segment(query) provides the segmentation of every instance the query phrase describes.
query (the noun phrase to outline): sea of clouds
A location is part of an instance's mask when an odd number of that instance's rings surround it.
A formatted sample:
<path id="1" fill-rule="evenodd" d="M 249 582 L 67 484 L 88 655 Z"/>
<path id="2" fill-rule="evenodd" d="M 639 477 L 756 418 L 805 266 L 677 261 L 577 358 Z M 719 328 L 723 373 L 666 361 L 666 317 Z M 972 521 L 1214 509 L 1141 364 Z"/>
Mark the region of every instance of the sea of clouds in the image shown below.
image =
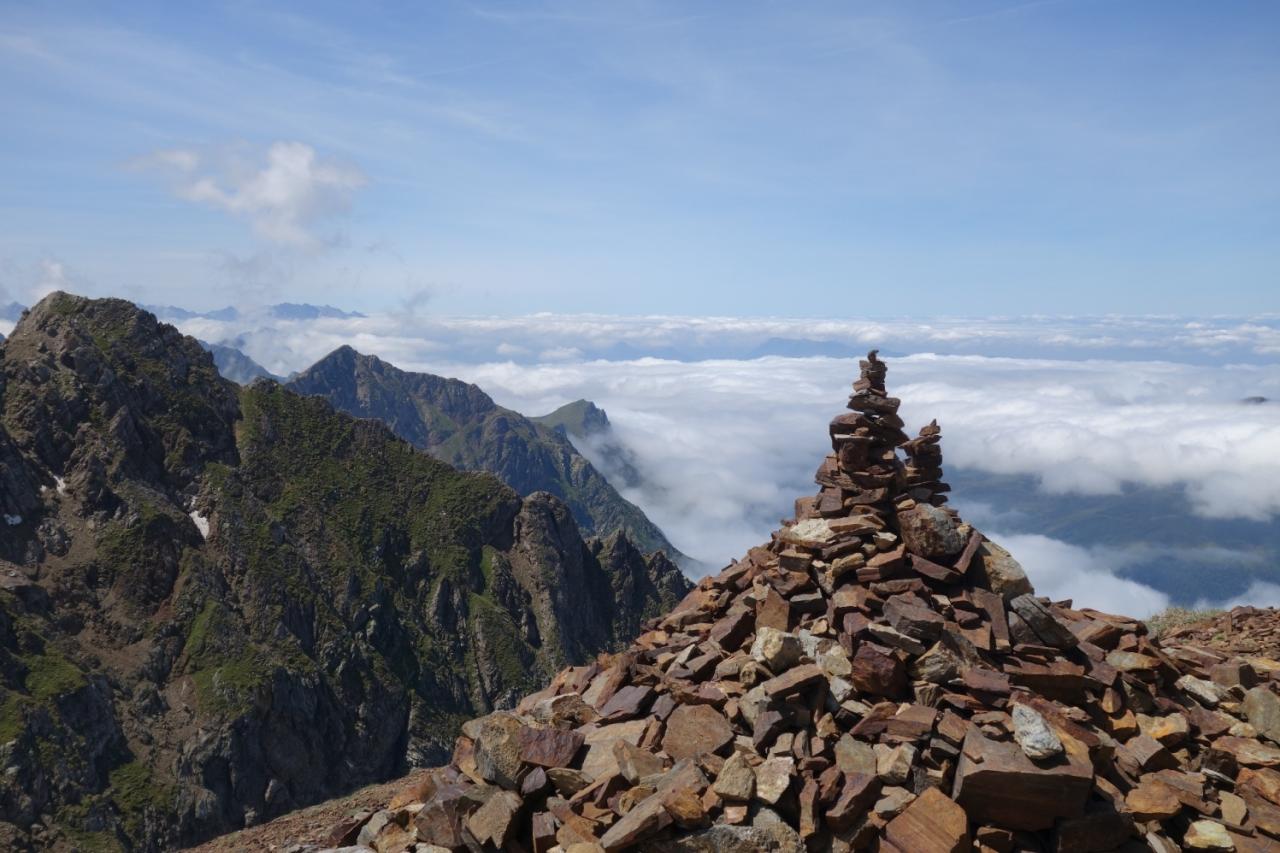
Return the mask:
<path id="1" fill-rule="evenodd" d="M 391 362 L 438 358 L 456 362 L 509 361 L 526 364 L 661 357 L 680 361 L 753 358 L 763 355 L 853 355 L 875 346 L 889 354 L 922 353 L 1070 359 L 1160 360 L 1209 365 L 1246 363 L 1274 365 L 1280 358 L 1280 317 L 1188 319 L 1175 317 L 1008 317 L 875 320 L 539 314 L 509 317 L 425 316 L 418 305 L 406 305 L 405 310 L 376 315 L 283 323 L 250 309 L 231 322 L 189 317 L 180 324 L 185 331 L 214 342 L 243 340 L 245 351 L 276 373 L 300 369 L 344 342 L 368 351 L 376 347 Z"/>
<path id="2" fill-rule="evenodd" d="M 534 416 L 583 397 L 608 411 L 617 439 L 632 450 L 645 481 L 623 493 L 643 508 L 681 550 L 710 564 L 723 564 L 763 539 L 791 510 L 794 497 L 813 492 L 812 475 L 827 447 L 826 423 L 842 406 L 858 367 L 852 354 L 880 346 L 890 364 L 889 390 L 903 400 L 902 413 L 912 431 L 935 417 L 942 425 L 947 466 L 1032 477 L 1043 491 L 1114 495 L 1127 486 L 1182 489 L 1199 516 L 1267 521 L 1280 515 L 1280 324 L 1275 318 L 1189 320 L 1174 318 L 1025 318 L 879 322 L 539 315 L 513 318 L 427 318 L 387 316 L 265 323 L 249 313 L 231 323 L 194 318 L 179 325 L 204 340 L 230 342 L 276 373 L 298 371 L 344 342 L 407 369 L 453 376 L 478 384 L 502 404 Z M 1085 547 L 1018 531 L 1000 538 L 1022 559 L 1041 593 L 1087 605 L 1145 616 L 1169 604 L 1166 594 L 1116 574 L 1134 554 Z M 1280 587 L 1260 583 L 1244 594 L 1253 603 L 1280 603 Z M 582 449 L 599 461 L 599 448 Z"/>

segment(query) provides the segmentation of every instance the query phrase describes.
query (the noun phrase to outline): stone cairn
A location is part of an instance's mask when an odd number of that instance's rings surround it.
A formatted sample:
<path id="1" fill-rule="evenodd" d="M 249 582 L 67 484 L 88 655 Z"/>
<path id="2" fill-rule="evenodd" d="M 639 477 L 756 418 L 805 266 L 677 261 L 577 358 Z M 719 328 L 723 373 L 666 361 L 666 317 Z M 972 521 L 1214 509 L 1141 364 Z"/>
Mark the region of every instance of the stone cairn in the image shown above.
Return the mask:
<path id="1" fill-rule="evenodd" d="M 832 452 L 817 471 L 818 495 L 797 501 L 797 512 L 762 546 L 698 585 L 674 611 L 652 622 L 627 650 L 563 672 L 516 707 L 465 723 L 450 766 L 432 771 L 378 813 L 363 812 L 333 829 L 328 842 L 387 851 L 642 851 L 867 850 L 894 853 L 955 853 L 959 851 L 1280 850 L 1280 834 L 1280 663 L 1187 645 L 1160 647 L 1138 621 L 1037 598 L 1018 562 L 946 507 L 938 426 L 933 422 L 910 441 L 885 386 L 886 366 L 871 352 L 863 362 L 848 412 L 831 421 Z"/>

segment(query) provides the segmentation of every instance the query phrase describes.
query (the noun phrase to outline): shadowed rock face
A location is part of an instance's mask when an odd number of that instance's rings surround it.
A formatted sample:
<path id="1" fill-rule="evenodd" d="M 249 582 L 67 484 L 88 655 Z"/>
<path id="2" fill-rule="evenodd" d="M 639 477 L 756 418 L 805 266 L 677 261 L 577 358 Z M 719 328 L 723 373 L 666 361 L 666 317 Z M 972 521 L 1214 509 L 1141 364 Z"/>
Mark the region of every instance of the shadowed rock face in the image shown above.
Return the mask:
<path id="1" fill-rule="evenodd" d="M 0 350 L 0 758 L 0 847 L 70 846 L 159 850 L 208 837 L 445 757 L 463 719 L 510 704 L 566 663 L 581 662 L 632 637 L 642 619 L 675 604 L 690 585 L 661 555 L 645 558 L 624 536 L 584 541 L 568 507 L 546 492 L 521 496 L 489 475 L 463 473 L 414 449 L 376 421 L 357 420 L 266 380 L 242 389 L 222 378 L 201 345 L 124 301 L 82 299 L 57 292 L 29 311 Z"/>
<path id="2" fill-rule="evenodd" d="M 287 386 L 302 394 L 323 396 L 337 409 L 360 417 L 377 418 L 413 445 L 458 468 L 491 472 L 522 494 L 547 490 L 568 505 L 579 528 L 589 535 L 607 536 L 622 531 L 645 552 L 662 550 L 679 563 L 685 559 L 640 509 L 623 498 L 569 440 L 565 430 L 499 406 L 476 385 L 428 374 L 407 372 L 344 345 L 290 381 Z"/>

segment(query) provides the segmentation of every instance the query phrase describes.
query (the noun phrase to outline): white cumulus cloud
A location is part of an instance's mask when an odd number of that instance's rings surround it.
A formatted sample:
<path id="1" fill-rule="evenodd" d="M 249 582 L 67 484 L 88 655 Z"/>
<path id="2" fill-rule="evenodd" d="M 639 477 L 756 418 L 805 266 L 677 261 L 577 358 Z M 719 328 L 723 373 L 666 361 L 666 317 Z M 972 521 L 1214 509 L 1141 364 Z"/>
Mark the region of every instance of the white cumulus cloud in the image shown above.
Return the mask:
<path id="1" fill-rule="evenodd" d="M 210 206 L 248 220 L 257 234 L 274 243 L 297 247 L 311 247 L 323 242 L 315 227 L 321 222 L 348 209 L 356 192 L 368 182 L 357 168 L 320 157 L 312 146 L 296 141 L 277 141 L 260 153 L 249 157 L 243 151 L 225 152 L 217 156 L 186 148 L 162 149 L 144 158 L 136 165 L 161 171 L 170 177 L 178 197 Z"/>

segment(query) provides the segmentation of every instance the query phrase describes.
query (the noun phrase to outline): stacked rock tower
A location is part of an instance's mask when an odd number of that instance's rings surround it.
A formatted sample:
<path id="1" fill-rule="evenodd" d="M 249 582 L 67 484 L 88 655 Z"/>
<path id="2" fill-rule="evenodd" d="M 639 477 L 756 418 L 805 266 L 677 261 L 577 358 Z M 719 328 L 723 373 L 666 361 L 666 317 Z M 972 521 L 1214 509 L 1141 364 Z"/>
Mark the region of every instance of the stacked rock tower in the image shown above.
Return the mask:
<path id="1" fill-rule="evenodd" d="M 887 366 L 873 349 L 861 363 L 860 377 L 854 384 L 848 407 L 852 413 L 835 417 L 830 426 L 833 452 L 825 458 L 816 478 L 821 490 L 815 498 L 801 498 L 796 501 L 797 518 L 831 518 L 870 508 L 888 509 L 889 502 L 907 500 L 939 506 L 945 504 L 950 487 L 942 481 L 941 431 L 935 420 L 921 429 L 918 438 L 908 440 L 903 430 L 904 423 L 897 413 L 901 401 L 887 394 L 885 383 Z M 904 466 L 897 453 L 900 448 L 908 460 Z"/>
<path id="2" fill-rule="evenodd" d="M 797 500 L 797 518 L 844 516 L 861 508 L 883 507 L 904 483 L 904 471 L 895 448 L 906 440 L 901 419 L 897 414 L 899 400 L 887 396 L 885 388 L 886 366 L 873 350 L 861 364 L 861 373 L 849 402 L 852 413 L 835 417 L 830 427 L 833 452 L 826 457 L 816 476 L 820 491 L 816 498 Z"/>
<path id="3" fill-rule="evenodd" d="M 782 559 L 791 567 L 818 571 L 827 594 L 845 573 L 856 569 L 859 582 L 883 581 L 899 574 L 909 560 L 921 574 L 931 572 L 934 579 L 956 581 L 962 572 L 931 560 L 959 555 L 956 566 L 969 567 L 983 541 L 981 535 L 958 522 L 958 516 L 943 508 L 950 487 L 942 481 L 941 431 L 935 420 L 922 429 L 918 438 L 908 440 L 898 410 L 901 401 L 886 394 L 887 366 L 873 349 L 860 363 L 860 373 L 847 406 L 852 412 L 835 417 L 829 426 L 833 452 L 827 455 L 814 478 L 821 489 L 816 496 L 796 499 L 796 518 L 774 536 L 783 543 Z M 999 578 L 997 583 L 1012 583 L 1020 593 L 1031 591 L 1019 569 L 1010 579 Z M 814 550 L 815 536 L 831 538 L 827 546 Z M 900 448 L 908 460 L 905 466 L 897 454 Z"/>
<path id="4" fill-rule="evenodd" d="M 1280 827 L 1280 662 L 1233 657 L 1202 647 L 1157 645 L 1140 621 L 1037 598 L 1018 562 L 947 507 L 937 423 L 910 440 L 885 387 L 886 367 L 873 351 L 863 362 L 848 408 L 831 422 L 832 453 L 817 470 L 818 495 L 802 499 L 770 541 L 698 585 L 673 612 L 651 622 L 628 649 L 567 670 L 514 709 L 465 723 L 452 760 L 377 813 L 364 813 L 333 829 L 332 845 L 361 844 L 379 851 L 432 850 L 543 853 L 868 850 L 889 853 L 963 853 L 967 851 L 1276 850 Z"/>

